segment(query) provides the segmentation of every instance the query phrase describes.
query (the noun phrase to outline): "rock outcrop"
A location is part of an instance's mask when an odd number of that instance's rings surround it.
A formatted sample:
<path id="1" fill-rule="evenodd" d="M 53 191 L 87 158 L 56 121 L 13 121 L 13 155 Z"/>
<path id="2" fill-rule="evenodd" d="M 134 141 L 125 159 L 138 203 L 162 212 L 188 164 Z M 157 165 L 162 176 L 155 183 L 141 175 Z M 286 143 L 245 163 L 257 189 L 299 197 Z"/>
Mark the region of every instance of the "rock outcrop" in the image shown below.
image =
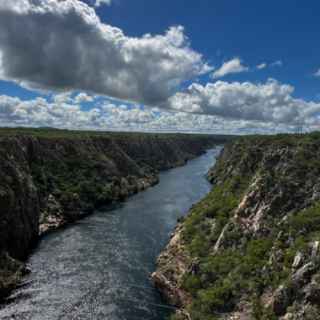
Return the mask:
<path id="1" fill-rule="evenodd" d="M 212 191 L 199 203 L 192 207 L 189 214 L 177 229 L 171 241 L 158 260 L 158 269 L 153 275 L 154 282 L 169 302 L 180 308 L 175 317 L 177 319 L 207 320 L 218 319 L 235 320 L 268 319 L 295 320 L 320 319 L 320 254 L 319 250 L 320 232 L 320 135 L 315 133 L 304 135 L 282 135 L 270 137 L 248 137 L 239 139 L 226 145 L 216 164 L 208 174 L 208 178 L 214 185 Z"/>
<path id="2" fill-rule="evenodd" d="M 129 196 L 157 183 L 158 179 L 158 171 L 181 165 L 188 160 L 200 155 L 208 148 L 225 141 L 224 137 L 197 135 L 143 134 L 70 132 L 55 130 L 7 130 L 0 131 L 0 298 L 6 295 L 14 286 L 24 271 L 22 261 L 26 258 L 32 248 L 42 234 L 76 220 L 91 212 L 99 206 L 109 204 L 116 201 L 122 201 Z"/>

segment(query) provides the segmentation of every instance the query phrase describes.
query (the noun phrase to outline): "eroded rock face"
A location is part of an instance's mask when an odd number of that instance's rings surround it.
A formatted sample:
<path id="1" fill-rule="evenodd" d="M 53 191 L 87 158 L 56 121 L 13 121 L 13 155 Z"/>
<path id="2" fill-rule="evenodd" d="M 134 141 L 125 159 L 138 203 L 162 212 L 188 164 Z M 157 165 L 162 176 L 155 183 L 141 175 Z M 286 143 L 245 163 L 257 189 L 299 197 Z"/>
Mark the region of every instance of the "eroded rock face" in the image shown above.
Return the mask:
<path id="1" fill-rule="evenodd" d="M 174 292 L 178 292 L 177 297 L 188 296 L 186 300 L 180 299 L 183 312 L 187 312 L 191 319 L 260 319 L 290 319 L 295 320 L 320 319 L 319 296 L 320 270 L 320 192 L 320 134 L 314 134 L 300 136 L 252 137 L 240 139 L 229 144 L 225 147 L 216 164 L 208 173 L 208 178 L 214 185 L 212 192 L 191 209 L 189 215 L 177 231 L 179 238 L 170 243 L 159 259 L 156 284 L 170 301 L 175 301 Z M 197 260 L 197 274 L 193 275 L 189 266 Z M 182 257 L 189 257 L 183 268 L 178 268 Z"/>
<path id="2" fill-rule="evenodd" d="M 281 316 L 285 314 L 288 307 L 292 304 L 294 295 L 294 293 L 291 288 L 287 287 L 288 286 L 281 285 L 274 293 L 272 298 L 273 298 L 272 308 L 276 316 Z"/>
<path id="3" fill-rule="evenodd" d="M 5 139 L 1 142 L 0 151 L 0 244 L 0 252 L 6 251 L 15 258 L 20 259 L 24 259 L 26 248 L 37 239 L 39 227 L 40 204 L 37 192 L 37 188 L 33 179 L 29 164 L 27 148 L 27 141 L 23 139 Z"/>
<path id="4" fill-rule="evenodd" d="M 17 267 L 27 256 L 30 249 L 37 241 L 38 236 L 76 220 L 90 213 L 98 206 L 109 204 L 115 201 L 123 201 L 129 196 L 158 183 L 158 171 L 181 165 L 188 160 L 200 155 L 208 148 L 224 140 L 208 136 L 139 134 L 110 134 L 70 133 L 61 131 L 45 133 L 40 131 L 36 134 L 0 134 L 0 254 L 4 253 L 11 266 L 15 260 Z M 5 264 L 0 264 L 0 298 L 16 283 L 21 274 L 20 267 L 5 268 Z M 12 280 L 8 285 L 5 278 L 12 273 Z"/>
<path id="5" fill-rule="evenodd" d="M 152 274 L 153 281 L 157 287 L 169 303 L 175 306 L 180 307 L 187 305 L 191 300 L 191 295 L 181 288 L 184 274 L 188 272 L 192 272 L 194 264 L 191 258 L 183 246 L 181 239 L 181 224 L 177 228 L 166 249 L 159 257 L 157 262 L 158 266 L 157 271 Z M 174 256 L 174 264 L 171 263 Z"/>
<path id="6" fill-rule="evenodd" d="M 15 259 L 11 258 L 8 254 L 7 252 L 2 252 L 0 255 L 0 267 L 1 265 L 0 274 L 0 297 L 5 297 L 14 288 L 26 271 L 23 264 Z"/>

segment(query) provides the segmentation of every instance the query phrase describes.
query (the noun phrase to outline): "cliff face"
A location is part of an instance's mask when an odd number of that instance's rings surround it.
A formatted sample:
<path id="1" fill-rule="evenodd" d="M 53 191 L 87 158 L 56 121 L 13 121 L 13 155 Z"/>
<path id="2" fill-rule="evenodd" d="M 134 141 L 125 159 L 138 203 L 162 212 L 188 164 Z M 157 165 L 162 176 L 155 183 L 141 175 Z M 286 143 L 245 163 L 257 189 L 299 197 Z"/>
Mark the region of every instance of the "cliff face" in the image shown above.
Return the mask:
<path id="1" fill-rule="evenodd" d="M 207 175 L 214 186 L 211 192 L 199 203 L 192 208 L 188 216 L 178 227 L 171 241 L 158 260 L 158 269 L 153 278 L 156 284 L 168 300 L 180 308 L 175 317 L 179 319 L 243 319 L 280 319 L 284 320 L 313 319 L 320 319 L 320 187 L 320 134 L 310 134 L 301 136 L 251 137 L 240 139 L 227 145 L 212 170 Z"/>
<path id="2" fill-rule="evenodd" d="M 136 134 L 66 134 L 59 132 L 55 134 L 0 134 L 0 298 L 7 294 L 17 282 L 23 272 L 23 264 L 19 262 L 27 257 L 30 249 L 38 239 L 39 235 L 73 221 L 93 211 L 96 207 L 121 200 L 158 182 L 158 171 L 183 164 L 188 160 L 203 153 L 209 147 L 223 141 L 210 136 Z"/>

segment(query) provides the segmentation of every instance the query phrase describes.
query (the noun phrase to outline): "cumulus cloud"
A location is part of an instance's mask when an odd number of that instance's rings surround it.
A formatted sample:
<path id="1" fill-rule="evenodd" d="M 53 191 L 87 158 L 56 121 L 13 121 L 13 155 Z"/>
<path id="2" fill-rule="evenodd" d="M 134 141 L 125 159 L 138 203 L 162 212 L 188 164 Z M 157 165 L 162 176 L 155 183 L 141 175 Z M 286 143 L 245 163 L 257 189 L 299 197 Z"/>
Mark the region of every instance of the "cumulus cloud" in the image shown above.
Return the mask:
<path id="1" fill-rule="evenodd" d="M 81 92 L 76 94 L 71 91 L 65 91 L 67 92 L 62 92 L 52 95 L 52 101 L 55 103 L 60 104 L 64 103 L 71 104 L 80 104 L 84 102 L 86 103 L 93 102 L 95 99 L 96 98 L 84 92 Z"/>
<path id="2" fill-rule="evenodd" d="M 160 110 L 156 108 L 151 108 L 145 109 L 140 106 L 116 105 L 107 101 L 101 104 L 95 106 L 89 110 L 82 110 L 80 106 L 64 102 L 49 102 L 45 99 L 39 98 L 32 100 L 24 101 L 20 99 L 4 95 L 0 96 L 0 121 L 3 126 L 18 126 L 35 127 L 48 126 L 57 128 L 102 130 L 137 131 L 173 132 L 177 131 L 188 132 L 225 133 L 231 134 L 264 133 L 269 133 L 293 131 L 297 128 L 293 126 L 281 124 L 277 126 L 271 123 L 263 122 L 252 122 L 244 120 L 227 120 L 217 116 L 190 114 L 183 112 L 172 112 Z"/>
<path id="3" fill-rule="evenodd" d="M 74 99 L 66 100 L 58 99 L 54 99 L 50 102 L 43 98 L 23 101 L 21 99 L 4 95 L 0 95 L 0 121 L 2 125 L 13 126 L 47 126 L 59 128 L 80 129 L 109 130 L 134 130 L 157 131 L 172 131 L 176 130 L 185 131 L 195 131 L 212 130 L 217 122 L 214 117 L 199 115 L 194 115 L 181 112 L 169 112 L 151 108 L 145 109 L 138 105 L 116 105 L 107 101 L 95 106 L 91 109 L 87 110 L 82 110 L 80 106 L 75 104 Z"/>
<path id="4" fill-rule="evenodd" d="M 95 7 L 100 7 L 102 5 L 111 5 L 111 2 L 113 1 L 109 0 L 96 0 L 95 3 Z"/>
<path id="5" fill-rule="evenodd" d="M 178 93 L 170 99 L 170 108 L 181 111 L 219 116 L 228 119 L 241 119 L 251 121 L 264 121 L 278 124 L 282 123 L 296 125 L 302 124 L 311 125 L 319 125 L 320 104 L 313 102 L 307 102 L 303 100 L 293 98 L 292 94 L 294 90 L 292 86 L 280 83 L 275 80 L 271 79 L 263 84 L 256 84 L 249 82 L 232 82 L 232 83 L 221 81 L 204 85 L 194 83 L 188 87 L 187 91 Z"/>
<path id="6" fill-rule="evenodd" d="M 178 26 L 172 27 L 162 35 L 155 35 L 147 34 L 141 37 L 128 37 L 119 29 L 103 23 L 92 8 L 78 0 L 18 0 L 12 1 L 0 0 L 0 78 L 14 81 L 31 88 L 86 91 L 128 101 L 133 101 L 149 105 L 155 105 L 163 103 L 177 88 L 180 84 L 187 80 L 212 70 L 203 60 L 202 55 L 192 49 L 182 27 Z"/>
<path id="7" fill-rule="evenodd" d="M 269 133 L 294 131 L 301 127 L 308 128 L 308 130 L 319 130 L 320 120 L 320 103 L 304 101 L 293 97 L 294 88 L 271 79 L 261 84 L 219 81 L 203 85 L 194 83 L 188 87 L 186 91 L 175 94 L 169 101 L 165 108 L 147 108 L 139 105 L 115 104 L 107 100 L 90 96 L 84 93 L 74 94 L 70 92 L 57 94 L 49 99 L 40 98 L 26 101 L 16 98 L 5 96 L 0 96 L 0 122 L 2 126 L 49 126 L 63 128 L 105 130 L 177 131 L 199 132 L 242 133 Z M 91 109 L 82 109 L 81 105 L 83 101 L 91 103 Z"/>
<path id="8" fill-rule="evenodd" d="M 266 63 L 262 63 L 258 65 L 257 64 L 257 69 L 262 70 L 260 69 L 264 69 L 268 66 L 267 65 Z"/>
<path id="9" fill-rule="evenodd" d="M 48 103 L 44 98 L 38 98 L 33 100 L 25 101 L 19 99 L 3 95 L 0 98 L 0 121 L 2 125 L 17 126 L 55 126 L 58 124 L 63 122 L 66 126 L 72 124 L 75 119 L 79 123 L 82 119 L 79 107 L 77 106 L 69 105 L 66 109 L 66 104 L 60 102 Z"/>
<path id="10" fill-rule="evenodd" d="M 52 97 L 52 100 L 56 103 L 65 103 L 72 102 L 72 92 L 64 92 L 56 94 Z"/>
<path id="11" fill-rule="evenodd" d="M 239 73 L 248 71 L 249 69 L 248 67 L 244 66 L 239 58 L 234 58 L 222 64 L 222 66 L 212 74 L 212 77 L 215 78 L 220 78 L 225 76 L 229 74 Z"/>
<path id="12" fill-rule="evenodd" d="M 83 102 L 89 103 L 87 102 L 93 102 L 94 100 L 95 99 L 91 96 L 85 93 L 82 92 L 80 93 L 74 98 L 74 102 L 77 104 L 79 104 Z"/>
<path id="13" fill-rule="evenodd" d="M 293 87 L 273 80 L 261 84 L 218 81 L 204 85 L 194 83 L 182 92 L 177 92 L 182 84 L 189 80 L 213 70 L 204 60 L 201 54 L 192 49 L 183 28 L 179 26 L 171 27 L 162 35 L 147 34 L 141 37 L 128 37 L 119 29 L 101 22 L 94 9 L 79 0 L 0 0 L 0 79 L 15 81 L 23 86 L 44 90 L 57 90 L 58 94 L 54 95 L 49 102 L 42 98 L 26 101 L 6 96 L 0 96 L 0 123 L 4 125 L 53 126 L 57 127 L 102 129 L 134 127 L 135 130 L 165 130 L 169 128 L 177 130 L 215 130 L 222 127 L 229 130 L 241 130 L 262 128 L 267 131 L 276 123 L 276 128 L 289 129 L 302 124 L 314 128 L 318 128 L 320 107 L 318 103 L 293 98 Z M 244 72 L 249 70 L 238 57 L 224 63 L 210 76 L 218 78 L 234 73 Z M 95 104 L 95 94 L 106 96 L 121 100 L 152 106 L 159 106 L 158 110 L 122 105 L 106 104 Z M 84 102 L 90 102 L 94 106 L 89 110 L 83 110 L 80 104 Z M 278 60 L 268 66 L 282 66 L 282 61 Z M 261 70 L 266 67 L 267 63 L 262 63 L 256 67 Z M 97 0 L 95 4 L 100 5 L 105 1 Z M 74 96 L 74 89 L 81 93 Z"/>

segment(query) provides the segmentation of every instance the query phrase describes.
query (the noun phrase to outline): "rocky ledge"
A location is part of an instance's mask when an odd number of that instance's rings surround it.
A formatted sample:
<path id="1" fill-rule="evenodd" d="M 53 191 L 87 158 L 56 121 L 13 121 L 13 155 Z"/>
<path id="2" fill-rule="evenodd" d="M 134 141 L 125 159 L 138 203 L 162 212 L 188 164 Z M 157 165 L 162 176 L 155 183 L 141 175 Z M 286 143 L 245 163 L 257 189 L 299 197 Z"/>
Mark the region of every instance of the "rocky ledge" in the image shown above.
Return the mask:
<path id="1" fill-rule="evenodd" d="M 183 222 L 178 226 L 169 244 L 159 258 L 157 271 L 153 275 L 154 282 L 167 300 L 179 308 L 173 319 L 205 320 L 224 319 L 229 320 L 274 319 L 289 320 L 320 319 L 320 133 L 303 135 L 281 135 L 269 137 L 254 136 L 239 139 L 226 145 L 216 164 L 208 174 L 208 178 L 213 184 L 212 191 L 201 201 L 191 208 L 190 212 Z"/>
<path id="2" fill-rule="evenodd" d="M 17 283 L 25 271 L 23 262 L 41 235 L 74 221 L 92 212 L 97 207 L 124 200 L 129 196 L 158 183 L 158 171 L 181 165 L 188 160 L 200 155 L 208 148 L 225 141 L 226 137 L 202 135 L 143 134 L 76 132 L 47 129 L 0 129 L 0 299 L 6 296 Z"/>

